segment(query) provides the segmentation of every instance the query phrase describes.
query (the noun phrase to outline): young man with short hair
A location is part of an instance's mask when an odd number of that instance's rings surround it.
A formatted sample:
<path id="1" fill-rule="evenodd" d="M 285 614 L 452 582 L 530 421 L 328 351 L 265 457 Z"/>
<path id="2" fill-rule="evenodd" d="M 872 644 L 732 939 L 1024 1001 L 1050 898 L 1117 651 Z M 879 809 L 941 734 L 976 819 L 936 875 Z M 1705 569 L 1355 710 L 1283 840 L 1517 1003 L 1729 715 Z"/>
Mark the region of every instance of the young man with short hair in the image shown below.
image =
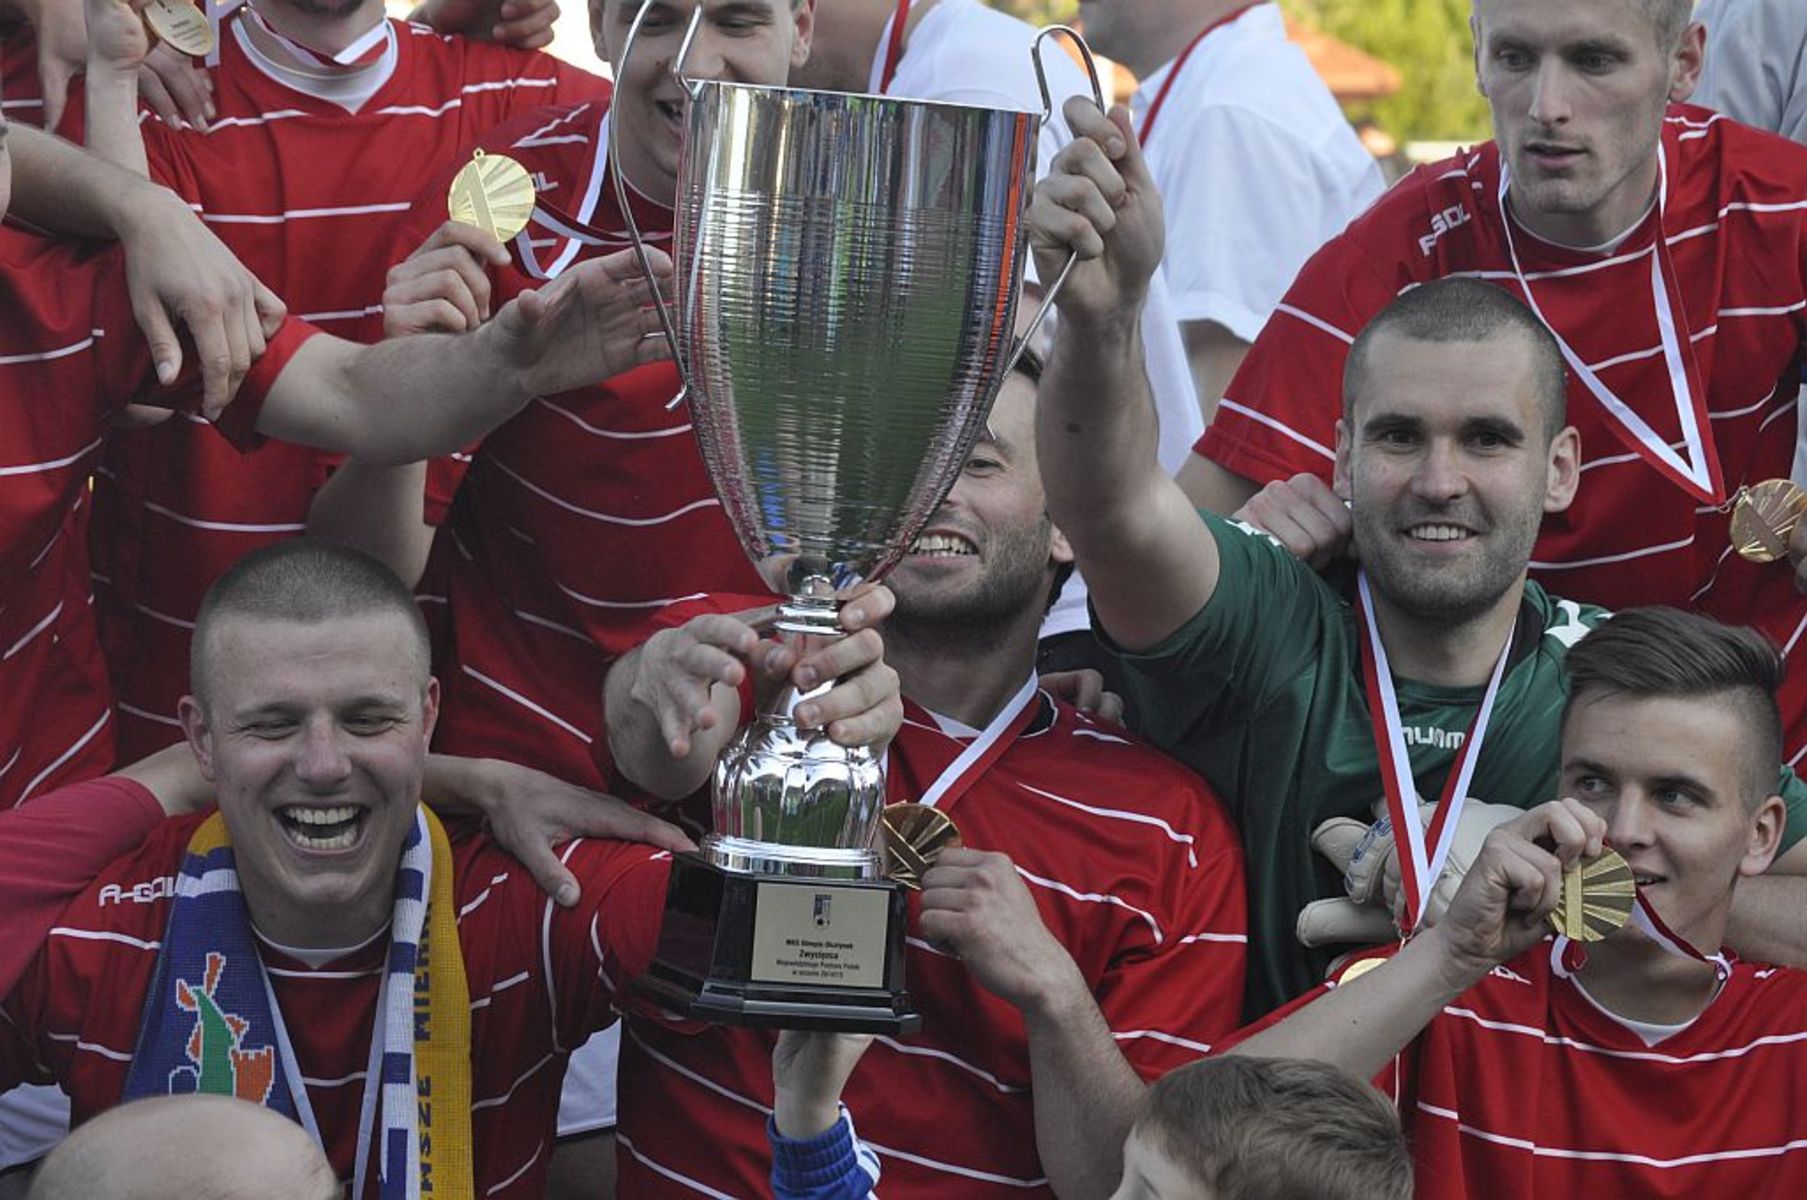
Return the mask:
<path id="1" fill-rule="evenodd" d="M 1661 608 L 1629 610 L 1583 639 L 1568 655 L 1572 694 L 1563 720 L 1561 799 L 1494 831 L 1441 921 L 1395 951 L 1353 964 L 1338 984 L 1282 1013 L 1237 1047 L 1236 1053 L 1314 1058 L 1382 1079 L 1400 1101 L 1414 1150 L 1421 1198 L 1655 1194 L 1792 1195 L 1807 1187 L 1807 974 L 1725 956 L 1724 939 L 1737 886 L 1766 869 L 1780 842 L 1785 806 L 1772 790 L 1782 737 L 1774 698 L 1782 667 L 1775 649 L 1754 632 Z M 1630 922 L 1598 942 L 1549 941 L 1546 919 L 1577 882 L 1572 869 L 1599 854 L 1605 845 L 1622 855 L 1639 892 Z"/>
<path id="2" fill-rule="evenodd" d="M 0 1085 L 50 1073 L 69 1090 L 79 1118 L 138 1096 L 197 1091 L 235 1095 L 272 1106 L 307 1125 L 355 1196 L 423 1194 L 429 1180 L 438 1193 L 533 1196 L 543 1193 L 564 1064 L 571 1050 L 629 1003 L 624 987 L 646 967 L 659 936 L 670 853 L 620 842 L 571 842 L 563 857 L 583 888 L 577 905 L 560 909 L 485 835 L 451 843 L 418 801 L 439 690 L 429 671 L 426 629 L 409 590 L 372 559 L 333 546 L 291 540 L 252 553 L 214 585 L 196 623 L 195 691 L 181 708 L 192 752 L 219 799 L 219 811 L 165 822 L 73 899 L 4 1005 Z M 121 803 L 116 780 L 85 785 L 97 803 Z"/>
<path id="3" fill-rule="evenodd" d="M 1472 279 L 1433 280 L 1392 301 L 1363 330 L 1344 372 L 1334 471 L 1338 511 L 1345 502 L 1366 574 L 1325 580 L 1251 526 L 1198 511 L 1154 460 L 1133 330 L 1142 285 L 1161 255 L 1159 201 L 1125 113 L 1072 102 L 1067 115 L 1082 135 L 1036 192 L 1031 232 L 1044 265 L 1079 249 L 1037 416 L 1050 507 L 1090 579 L 1097 623 L 1119 651 L 1150 737 L 1211 780 L 1238 819 L 1252 871 L 1251 1017 L 1317 984 L 1331 954 L 1289 945 L 1304 905 L 1340 892 L 1340 880 L 1312 853 L 1311 834 L 1332 817 L 1367 819 L 1381 795 L 1401 810 L 1451 796 L 1528 809 L 1551 794 L 1566 649 L 1607 614 L 1550 594 L 1526 576 L 1540 521 L 1566 511 L 1580 481 L 1580 441 L 1567 421 L 1561 350 L 1544 324 L 1508 293 Z M 1790 911 L 1755 907 L 1773 931 L 1798 927 Z"/>

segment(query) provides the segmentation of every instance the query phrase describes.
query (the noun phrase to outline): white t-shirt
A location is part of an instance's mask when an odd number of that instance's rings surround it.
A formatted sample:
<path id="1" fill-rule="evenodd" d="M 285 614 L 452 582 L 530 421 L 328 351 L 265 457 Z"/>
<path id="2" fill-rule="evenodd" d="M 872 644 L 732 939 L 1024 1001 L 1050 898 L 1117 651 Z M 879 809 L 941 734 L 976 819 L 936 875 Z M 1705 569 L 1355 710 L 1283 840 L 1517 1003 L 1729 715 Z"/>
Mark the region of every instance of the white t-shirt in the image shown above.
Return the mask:
<path id="1" fill-rule="evenodd" d="M 1207 36 L 1184 63 L 1146 140 L 1149 168 L 1164 197 L 1167 243 L 1163 264 L 1179 321 L 1214 321 L 1243 341 L 1253 342 L 1306 260 L 1384 190 L 1383 175 L 1302 51 L 1287 39 L 1281 12 L 1275 4 L 1260 4 Z M 1147 111 L 1176 65 L 1176 59 L 1144 79 L 1131 104 L 1139 133 L 1147 128 Z"/>
<path id="2" fill-rule="evenodd" d="M 938 0 L 913 29 L 888 93 L 895 97 L 1041 112 L 1043 105 L 1031 52 L 1036 28 L 973 0 Z M 1190 370 L 1168 289 L 1157 273 L 1142 318 L 1145 361 L 1160 425 L 1159 460 L 1170 473 L 1177 470 L 1204 429 Z M 1068 55 L 1060 38 L 1044 42 L 1044 57 L 1054 101 L 1054 115 L 1040 130 L 1036 176 L 1045 175 L 1058 151 L 1074 139 L 1059 110 L 1069 96 L 1091 94 L 1085 72 Z M 1089 628 L 1084 582 L 1075 573 L 1042 626 L 1043 637 Z M 870 90 L 879 92 L 890 31 L 887 25 L 872 70 Z"/>
<path id="3" fill-rule="evenodd" d="M 1707 27 L 1706 59 L 1691 101 L 1719 110 L 1737 120 L 1807 144 L 1807 4 L 1796 0 L 1703 0 L 1693 18 Z"/>

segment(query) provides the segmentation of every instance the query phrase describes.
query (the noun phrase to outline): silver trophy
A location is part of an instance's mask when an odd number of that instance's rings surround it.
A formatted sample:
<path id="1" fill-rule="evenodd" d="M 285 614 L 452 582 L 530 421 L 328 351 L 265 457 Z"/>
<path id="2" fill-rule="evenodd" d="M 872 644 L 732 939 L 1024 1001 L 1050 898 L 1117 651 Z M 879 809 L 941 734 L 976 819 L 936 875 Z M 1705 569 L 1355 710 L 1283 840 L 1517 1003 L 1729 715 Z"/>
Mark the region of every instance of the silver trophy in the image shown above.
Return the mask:
<path id="1" fill-rule="evenodd" d="M 1062 271 L 1022 339 L 1015 337 L 1016 304 L 1027 256 L 1025 223 L 1042 114 L 688 79 L 681 72 L 698 24 L 694 18 L 672 69 L 688 93 L 674 236 L 676 318 L 662 310 L 709 475 L 745 550 L 783 597 L 776 628 L 794 636 L 840 637 L 837 593 L 851 583 L 878 580 L 902 558 L 958 476 L 1003 381 L 1066 279 Z M 660 953 L 648 986 L 691 1014 L 734 1023 L 894 1030 L 914 1024 L 902 986 L 903 891 L 885 881 L 879 831 L 885 796 L 883 764 L 865 747 L 839 747 L 821 730 L 801 730 L 789 716 L 803 696 L 788 688 L 723 751 L 713 780 L 712 827 L 698 860 L 674 871 Z M 618 162 L 610 162 L 622 212 L 633 220 Z M 622 56 L 632 56 L 637 20 Z"/>

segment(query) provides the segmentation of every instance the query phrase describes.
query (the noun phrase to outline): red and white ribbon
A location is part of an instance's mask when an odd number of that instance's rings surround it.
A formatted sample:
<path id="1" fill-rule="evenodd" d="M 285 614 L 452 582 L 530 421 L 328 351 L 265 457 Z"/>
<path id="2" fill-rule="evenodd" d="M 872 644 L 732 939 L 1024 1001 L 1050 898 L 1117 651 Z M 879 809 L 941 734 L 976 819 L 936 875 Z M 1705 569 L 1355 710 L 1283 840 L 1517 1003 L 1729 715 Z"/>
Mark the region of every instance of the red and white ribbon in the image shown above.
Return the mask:
<path id="1" fill-rule="evenodd" d="M 1031 722 L 1039 707 L 1035 703 L 1039 693 L 1039 679 L 1033 673 L 985 727 L 916 800 L 925 806 L 946 808 L 962 795 L 1005 753 Z"/>
<path id="2" fill-rule="evenodd" d="M 1676 274 L 1669 258 L 1664 221 L 1667 193 L 1666 155 L 1658 146 L 1659 181 L 1655 238 L 1650 253 L 1651 288 L 1661 347 L 1686 453 L 1685 457 L 1600 379 L 1597 373 L 1580 358 L 1554 324 L 1546 318 L 1523 271 L 1513 236 L 1513 221 L 1506 205 L 1511 171 L 1502 156 L 1498 196 L 1501 223 L 1513 273 L 1531 310 L 1552 332 L 1568 367 L 1600 404 L 1615 435 L 1656 470 L 1702 502 L 1717 505 L 1726 501 L 1722 471 L 1707 412 L 1705 391 L 1688 333 L 1676 319 L 1677 297 L 1672 294 Z"/>
<path id="3" fill-rule="evenodd" d="M 1723 950 L 1712 954 L 1705 953 L 1666 925 L 1640 889 L 1635 898 L 1628 922 L 1670 955 L 1694 960 L 1713 967 L 1717 979 L 1723 984 L 1732 972 L 1731 956 Z M 1567 978 L 1587 964 L 1585 945 L 1564 935 L 1554 937 L 1551 953 L 1552 970 L 1560 977 Z"/>
<path id="4" fill-rule="evenodd" d="M 1358 613 L 1362 626 L 1362 667 L 1389 818 L 1394 831 L 1396 847 L 1404 848 L 1398 856 L 1407 921 L 1403 924 L 1408 935 L 1422 923 L 1430 892 L 1448 857 L 1505 670 L 1517 628 L 1516 618 L 1502 647 L 1483 698 L 1448 774 L 1428 831 L 1422 826 L 1418 812 L 1419 799 L 1405 743 L 1394 683 L 1375 617 L 1366 571 L 1358 573 Z"/>
<path id="5" fill-rule="evenodd" d="M 1169 93 L 1193 52 L 1209 35 L 1238 19 L 1252 9 L 1259 6 L 1260 0 L 1234 10 L 1213 22 L 1193 38 L 1176 59 L 1153 99 L 1138 132 L 1138 141 L 1143 148 L 1147 147 L 1157 118 L 1165 103 Z"/>
<path id="6" fill-rule="evenodd" d="M 887 95 L 899 68 L 903 54 L 908 21 L 911 7 L 911 0 L 898 0 L 895 10 L 880 41 L 886 47 L 884 57 L 875 65 L 876 71 L 870 83 L 876 95 Z"/>

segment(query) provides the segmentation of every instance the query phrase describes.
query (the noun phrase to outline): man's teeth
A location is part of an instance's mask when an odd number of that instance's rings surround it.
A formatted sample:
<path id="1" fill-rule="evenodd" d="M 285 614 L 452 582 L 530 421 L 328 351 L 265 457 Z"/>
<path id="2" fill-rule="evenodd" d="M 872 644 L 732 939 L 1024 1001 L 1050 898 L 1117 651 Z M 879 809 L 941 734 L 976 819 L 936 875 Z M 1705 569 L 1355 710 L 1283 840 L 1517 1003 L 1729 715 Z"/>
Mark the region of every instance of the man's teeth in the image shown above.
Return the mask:
<path id="1" fill-rule="evenodd" d="M 1469 536 L 1469 531 L 1460 526 L 1441 524 L 1429 524 L 1412 527 L 1408 532 L 1410 536 L 1417 540 L 1440 541 L 1458 540 Z"/>
<path id="2" fill-rule="evenodd" d="M 1665 877 L 1655 875 L 1641 874 L 1634 873 L 1634 883 L 1639 886 L 1648 886 L 1659 883 L 1664 882 Z"/>
<path id="3" fill-rule="evenodd" d="M 360 810 L 354 806 L 341 805 L 325 807 L 289 807 L 280 811 L 281 825 L 291 840 L 301 847 L 312 850 L 331 850 L 348 848 L 355 842 L 359 826 Z"/>
<path id="4" fill-rule="evenodd" d="M 912 551 L 913 554 L 934 556 L 941 555 L 973 555 L 975 551 L 971 544 L 962 538 L 943 535 L 925 535 L 917 539 Z"/>

